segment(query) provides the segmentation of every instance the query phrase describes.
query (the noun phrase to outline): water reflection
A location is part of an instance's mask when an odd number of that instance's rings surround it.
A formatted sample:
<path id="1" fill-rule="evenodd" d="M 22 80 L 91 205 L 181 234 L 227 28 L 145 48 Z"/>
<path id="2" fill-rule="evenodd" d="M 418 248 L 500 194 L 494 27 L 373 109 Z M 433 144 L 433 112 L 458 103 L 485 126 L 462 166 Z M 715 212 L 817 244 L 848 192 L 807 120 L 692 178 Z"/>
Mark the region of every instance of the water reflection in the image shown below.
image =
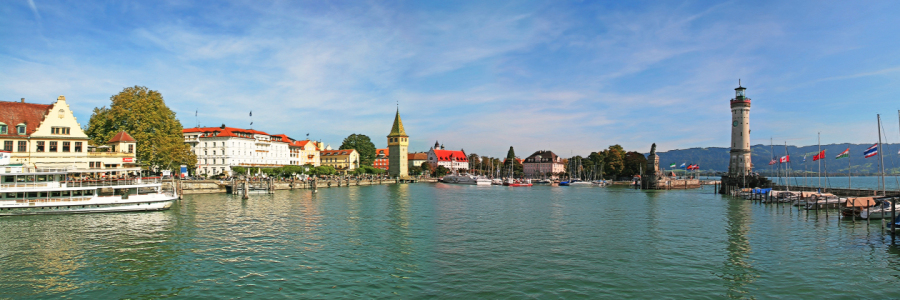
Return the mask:
<path id="1" fill-rule="evenodd" d="M 410 228 L 410 196 L 408 184 L 393 185 L 389 189 L 388 216 L 389 242 L 387 254 L 390 262 L 394 264 L 393 268 L 398 274 L 391 275 L 398 278 L 403 279 L 418 271 L 418 266 L 411 257 L 414 251 Z"/>
<path id="2" fill-rule="evenodd" d="M 747 297 L 748 290 L 747 286 L 755 281 L 758 275 L 758 271 L 754 268 L 750 261 L 749 256 L 752 250 L 747 236 L 752 220 L 751 202 L 724 197 L 723 201 L 727 201 L 727 222 L 726 226 L 727 240 L 727 258 L 723 263 L 722 273 L 717 275 L 723 280 L 727 291 L 727 296 L 731 298 L 742 298 Z"/>
<path id="3" fill-rule="evenodd" d="M 64 293 L 98 282 L 120 282 L 129 286 L 137 286 L 150 281 L 168 277 L 177 269 L 177 254 L 172 248 L 170 231 L 173 225 L 170 212 L 146 212 L 142 213 L 121 213 L 47 216 L 27 216 L 3 218 L 0 224 L 0 232 L 4 232 L 4 238 L 0 240 L 0 261 L 4 262 L 0 276 L 0 295 L 23 298 Z"/>

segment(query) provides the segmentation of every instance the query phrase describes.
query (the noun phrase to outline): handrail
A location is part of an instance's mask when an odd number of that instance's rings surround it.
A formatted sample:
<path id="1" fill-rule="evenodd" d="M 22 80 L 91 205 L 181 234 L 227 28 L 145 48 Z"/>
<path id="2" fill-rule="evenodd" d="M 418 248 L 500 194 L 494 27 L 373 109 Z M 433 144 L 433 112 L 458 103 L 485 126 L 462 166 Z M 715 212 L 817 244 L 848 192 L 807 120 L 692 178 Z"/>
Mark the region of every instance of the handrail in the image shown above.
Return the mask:
<path id="1" fill-rule="evenodd" d="M 10 184 L 4 184 L 0 185 L 0 189 L 37 189 L 77 187 L 94 187 L 117 186 L 142 185 L 155 184 L 160 184 L 163 182 L 161 177 L 140 177 L 142 178 L 122 179 L 100 180 L 69 180 L 57 182 L 26 182 Z M 58 183 L 55 186 L 50 183 Z"/>

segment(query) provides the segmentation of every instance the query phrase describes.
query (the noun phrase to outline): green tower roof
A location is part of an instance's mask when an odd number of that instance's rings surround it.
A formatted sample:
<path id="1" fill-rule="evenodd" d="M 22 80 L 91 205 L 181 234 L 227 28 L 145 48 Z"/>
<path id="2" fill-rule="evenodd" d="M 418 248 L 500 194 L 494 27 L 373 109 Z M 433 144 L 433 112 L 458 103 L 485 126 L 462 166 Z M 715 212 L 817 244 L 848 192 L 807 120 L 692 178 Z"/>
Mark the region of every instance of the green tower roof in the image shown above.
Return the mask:
<path id="1" fill-rule="evenodd" d="M 404 129 L 399 113 L 399 109 L 398 109 L 396 114 L 390 134 L 387 136 L 390 137 L 399 136 L 408 137 Z"/>

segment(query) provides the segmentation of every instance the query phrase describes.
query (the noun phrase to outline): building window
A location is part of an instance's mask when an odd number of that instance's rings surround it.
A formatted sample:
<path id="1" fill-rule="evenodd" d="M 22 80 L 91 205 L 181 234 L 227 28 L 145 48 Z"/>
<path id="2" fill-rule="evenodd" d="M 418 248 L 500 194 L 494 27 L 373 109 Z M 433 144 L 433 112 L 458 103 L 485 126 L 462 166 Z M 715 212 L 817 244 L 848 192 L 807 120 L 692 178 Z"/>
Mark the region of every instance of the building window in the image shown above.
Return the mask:
<path id="1" fill-rule="evenodd" d="M 62 152 L 70 152 L 70 142 L 66 141 L 65 141 L 61 144 L 63 144 L 62 148 Z"/>
<path id="2" fill-rule="evenodd" d="M 18 144 L 18 152 L 27 152 L 27 142 L 25 141 L 19 141 Z"/>
<path id="3" fill-rule="evenodd" d="M 70 128 L 68 127 L 53 127 L 51 128 L 51 132 L 52 134 L 63 135 L 69 135 L 70 133 Z"/>
<path id="4" fill-rule="evenodd" d="M 37 141 L 37 147 L 36 152 L 44 152 L 45 148 L 45 142 L 43 141 Z"/>
<path id="5" fill-rule="evenodd" d="M 128 146 L 128 153 L 134 153 L 134 145 L 130 144 Z"/>
<path id="6" fill-rule="evenodd" d="M 58 150 L 58 142 L 54 141 L 50 141 L 49 144 L 49 152 L 57 152 Z"/>
<path id="7" fill-rule="evenodd" d="M 25 135 L 25 128 L 26 128 L 25 124 L 21 124 L 17 125 L 17 133 L 20 135 Z"/>
<path id="8" fill-rule="evenodd" d="M 8 126 L 6 124 L 2 123 L 0 123 L 0 134 L 7 134 L 8 128 Z"/>
<path id="9" fill-rule="evenodd" d="M 74 152 L 82 152 L 82 142 L 75 142 L 74 148 Z"/>
<path id="10" fill-rule="evenodd" d="M 13 147 L 13 141 L 4 141 L 4 143 L 3 150 L 8 151 L 12 151 Z"/>

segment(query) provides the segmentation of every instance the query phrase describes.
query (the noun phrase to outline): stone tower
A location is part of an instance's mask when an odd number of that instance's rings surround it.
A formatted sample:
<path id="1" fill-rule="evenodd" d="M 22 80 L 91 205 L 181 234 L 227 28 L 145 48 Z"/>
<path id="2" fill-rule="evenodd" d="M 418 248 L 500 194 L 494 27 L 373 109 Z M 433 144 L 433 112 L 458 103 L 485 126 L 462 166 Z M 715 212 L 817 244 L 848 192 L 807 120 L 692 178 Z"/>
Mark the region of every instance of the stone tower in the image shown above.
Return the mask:
<path id="1" fill-rule="evenodd" d="M 389 166 L 388 171 L 390 176 L 404 178 L 408 177 L 408 137 L 404 129 L 399 113 L 399 109 L 398 108 L 390 134 L 386 137 L 388 138 Z"/>
<path id="2" fill-rule="evenodd" d="M 746 88 L 742 87 L 739 80 L 739 87 L 735 89 L 735 98 L 730 100 L 730 104 L 732 115 L 731 146 L 729 168 L 728 175 L 735 176 L 748 175 L 752 170 L 750 140 L 749 113 L 751 105 L 751 99 L 746 97 L 745 92 Z"/>

